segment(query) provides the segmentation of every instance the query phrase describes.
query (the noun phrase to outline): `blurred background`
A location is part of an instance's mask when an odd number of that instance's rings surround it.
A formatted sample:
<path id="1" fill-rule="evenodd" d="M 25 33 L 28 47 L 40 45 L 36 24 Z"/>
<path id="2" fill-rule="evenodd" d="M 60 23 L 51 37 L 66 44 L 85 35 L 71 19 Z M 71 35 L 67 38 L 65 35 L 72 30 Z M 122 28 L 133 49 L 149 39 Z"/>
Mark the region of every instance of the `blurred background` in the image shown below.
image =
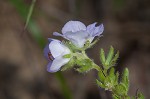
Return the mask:
<path id="1" fill-rule="evenodd" d="M 105 28 L 103 36 L 97 44 L 91 49 L 87 51 L 88 55 L 98 64 L 100 65 L 99 58 L 99 49 L 103 48 L 107 51 L 112 44 L 115 49 L 120 51 L 120 57 L 117 64 L 116 69 L 121 72 L 123 68 L 128 67 L 130 72 L 130 88 L 129 95 L 135 95 L 137 89 L 143 92 L 147 99 L 150 97 L 150 29 L 150 0 L 32 0 L 0 0 L 0 99 L 111 99 L 109 92 L 106 92 L 102 89 L 98 88 L 95 82 L 96 74 L 94 70 L 86 74 L 80 74 L 76 72 L 72 69 L 64 72 L 52 73 L 48 73 L 46 70 L 47 61 L 43 56 L 43 48 L 47 42 L 47 38 L 59 38 L 53 36 L 52 33 L 56 31 L 61 32 L 61 29 L 66 22 L 70 20 L 79 20 L 87 25 L 96 22 L 104 24 Z M 31 14 L 28 13 L 31 3 L 33 8 L 33 13 L 30 9 L 32 15 L 28 23 L 26 28 L 24 29 L 26 22 L 27 16 Z"/>

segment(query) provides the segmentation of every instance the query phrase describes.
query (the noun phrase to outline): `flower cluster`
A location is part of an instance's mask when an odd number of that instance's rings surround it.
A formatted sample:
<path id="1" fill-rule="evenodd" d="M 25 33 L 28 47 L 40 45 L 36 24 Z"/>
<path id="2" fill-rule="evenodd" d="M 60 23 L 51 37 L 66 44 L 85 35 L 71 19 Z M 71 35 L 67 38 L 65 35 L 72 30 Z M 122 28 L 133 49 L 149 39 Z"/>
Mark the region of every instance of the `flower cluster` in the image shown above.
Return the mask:
<path id="1" fill-rule="evenodd" d="M 80 49 L 84 48 L 85 45 L 87 41 L 91 44 L 95 37 L 98 36 L 100 37 L 104 30 L 104 28 L 103 24 L 96 26 L 97 23 L 96 22 L 87 26 L 87 28 L 82 22 L 78 21 L 70 21 L 66 23 L 62 29 L 62 34 L 58 33 L 59 32 L 55 32 L 52 34 L 56 36 L 60 36 L 62 37 L 72 44 L 73 47 L 74 45 L 76 49 Z M 62 66 L 63 66 L 68 63 L 71 59 L 72 58 L 71 56 L 75 55 L 73 51 L 72 53 L 73 48 L 70 47 L 66 44 L 65 43 L 55 39 L 51 39 L 49 38 L 48 40 L 49 42 L 44 49 L 44 55 L 48 60 L 49 62 L 47 66 L 47 71 L 50 72 L 56 72 L 60 70 Z M 69 55 L 71 57 L 64 57 L 65 55 Z"/>
<path id="2" fill-rule="evenodd" d="M 127 68 L 124 69 L 122 74 L 120 75 L 118 71 L 115 70 L 114 66 L 116 65 L 119 55 L 119 51 L 115 52 L 114 48 L 111 46 L 109 51 L 107 55 L 101 47 L 100 52 L 100 56 L 101 66 L 99 66 L 91 59 L 86 55 L 85 50 L 89 48 L 95 44 L 101 36 L 104 30 L 104 28 L 103 24 L 96 26 L 96 23 L 91 24 L 86 27 L 82 22 L 78 21 L 70 21 L 66 23 L 62 29 L 62 34 L 61 34 L 57 32 L 52 33 L 56 36 L 60 36 L 67 40 L 66 41 L 62 41 L 54 39 L 49 38 L 48 40 L 49 42 L 44 49 L 44 55 L 47 59 L 49 62 L 47 66 L 47 71 L 50 72 L 56 72 L 60 70 L 63 71 L 70 68 L 74 67 L 75 70 L 81 73 L 86 73 L 91 70 L 94 69 L 98 71 L 98 77 L 96 80 L 97 85 L 100 87 L 112 92 L 112 98 L 115 99 L 145 99 L 142 93 L 138 92 L 135 96 L 131 97 L 128 95 L 129 87 L 129 72 Z M 94 40 L 94 39 L 97 35 L 98 38 Z"/>

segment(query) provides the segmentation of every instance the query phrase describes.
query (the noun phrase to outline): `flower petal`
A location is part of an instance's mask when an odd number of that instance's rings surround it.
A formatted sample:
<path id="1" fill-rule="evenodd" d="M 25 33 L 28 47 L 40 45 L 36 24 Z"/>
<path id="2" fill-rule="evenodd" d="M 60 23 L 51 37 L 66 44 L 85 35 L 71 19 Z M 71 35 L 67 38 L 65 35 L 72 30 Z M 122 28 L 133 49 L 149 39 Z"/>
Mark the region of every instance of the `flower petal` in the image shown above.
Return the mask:
<path id="1" fill-rule="evenodd" d="M 55 72 L 59 71 L 62 66 L 69 62 L 70 58 L 63 58 L 63 56 L 58 56 L 60 57 L 55 58 L 52 63 L 50 61 L 47 67 L 47 71 L 51 72 Z"/>
<path id="2" fill-rule="evenodd" d="M 87 26 L 87 31 L 90 35 L 91 33 L 91 31 L 92 33 L 95 28 L 95 24 L 96 26 L 97 22 L 94 23 Z"/>
<path id="3" fill-rule="evenodd" d="M 64 36 L 64 35 L 57 32 L 54 32 L 53 35 L 56 36 L 60 36 L 68 40 L 69 39 Z"/>
<path id="4" fill-rule="evenodd" d="M 48 38 L 49 44 L 51 41 L 55 41 L 62 42 L 58 40 L 57 39 L 49 38 Z"/>
<path id="5" fill-rule="evenodd" d="M 54 58 L 58 57 L 59 56 L 64 52 L 64 48 L 62 46 L 60 41 L 54 41 L 56 40 L 52 41 L 49 45 L 49 48 L 51 53 Z"/>
<path id="6" fill-rule="evenodd" d="M 83 47 L 87 39 L 88 35 L 89 34 L 85 31 L 79 31 L 74 33 L 70 32 L 64 34 L 66 38 L 67 38 L 75 45 L 80 48 Z"/>
<path id="7" fill-rule="evenodd" d="M 54 58 L 55 58 L 61 55 L 65 54 L 69 54 L 70 52 L 69 47 L 68 49 L 65 45 L 61 44 L 63 43 L 57 40 L 52 41 L 49 45 L 49 48 L 51 53 Z"/>
<path id="8" fill-rule="evenodd" d="M 47 66 L 47 71 L 50 72 L 55 72 L 50 70 L 50 69 L 52 62 L 53 61 L 50 61 Z"/>
<path id="9" fill-rule="evenodd" d="M 86 30 L 86 26 L 81 22 L 79 21 L 70 21 L 66 23 L 62 29 L 62 33 L 64 34 L 68 32 L 77 32 L 82 30 Z"/>
<path id="10" fill-rule="evenodd" d="M 63 35 L 57 32 L 53 32 L 54 37 L 55 36 L 59 36 L 64 37 Z"/>
<path id="11" fill-rule="evenodd" d="M 45 57 L 46 57 L 47 60 L 49 60 L 48 52 L 49 53 L 50 52 L 49 48 L 49 44 L 47 44 L 46 47 L 45 47 L 43 52 Z"/>
<path id="12" fill-rule="evenodd" d="M 99 36 L 103 33 L 104 29 L 104 27 L 102 23 L 101 25 L 100 25 L 96 27 L 95 28 L 93 36 Z"/>
<path id="13" fill-rule="evenodd" d="M 101 35 L 104 30 L 104 28 L 103 24 L 100 25 L 96 27 L 95 24 L 96 26 L 96 22 L 87 26 L 87 31 L 89 34 L 89 35 L 93 37 Z"/>

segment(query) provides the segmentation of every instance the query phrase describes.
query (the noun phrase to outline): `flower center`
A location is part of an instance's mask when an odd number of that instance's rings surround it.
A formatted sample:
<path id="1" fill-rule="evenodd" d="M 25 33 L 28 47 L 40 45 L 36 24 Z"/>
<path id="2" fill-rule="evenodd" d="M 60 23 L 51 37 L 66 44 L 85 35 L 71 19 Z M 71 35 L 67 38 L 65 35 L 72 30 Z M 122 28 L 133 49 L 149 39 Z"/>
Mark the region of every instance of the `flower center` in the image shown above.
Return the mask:
<path id="1" fill-rule="evenodd" d="M 51 53 L 49 52 L 48 51 L 48 56 L 49 60 L 53 61 L 54 58 L 53 57 Z"/>

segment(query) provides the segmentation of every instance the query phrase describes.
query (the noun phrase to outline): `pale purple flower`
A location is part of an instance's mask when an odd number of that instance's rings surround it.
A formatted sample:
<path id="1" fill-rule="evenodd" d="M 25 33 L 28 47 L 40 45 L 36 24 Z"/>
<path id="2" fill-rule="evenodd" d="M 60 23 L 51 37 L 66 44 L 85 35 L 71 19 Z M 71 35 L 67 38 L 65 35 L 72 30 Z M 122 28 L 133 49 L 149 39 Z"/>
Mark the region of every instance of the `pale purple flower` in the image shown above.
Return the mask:
<path id="1" fill-rule="evenodd" d="M 92 40 L 93 42 L 94 37 L 99 36 L 103 33 L 104 29 L 104 28 L 103 24 L 102 24 L 98 26 L 96 26 L 96 22 L 87 26 L 87 28 L 82 22 L 78 21 L 70 21 L 66 23 L 62 29 L 62 34 L 61 34 L 57 32 L 52 33 L 56 36 L 61 36 L 68 40 L 69 40 L 75 45 L 80 48 L 82 48 L 87 40 L 89 40 L 91 44 Z"/>
<path id="2" fill-rule="evenodd" d="M 64 58 L 63 56 L 67 54 L 70 54 L 71 52 L 69 48 L 64 45 L 61 41 L 54 39 L 49 39 L 49 45 L 48 43 L 44 49 L 44 55 L 48 60 L 49 62 L 47 66 L 47 71 L 50 72 L 55 72 L 59 71 L 62 66 L 69 62 L 70 58 Z"/>

